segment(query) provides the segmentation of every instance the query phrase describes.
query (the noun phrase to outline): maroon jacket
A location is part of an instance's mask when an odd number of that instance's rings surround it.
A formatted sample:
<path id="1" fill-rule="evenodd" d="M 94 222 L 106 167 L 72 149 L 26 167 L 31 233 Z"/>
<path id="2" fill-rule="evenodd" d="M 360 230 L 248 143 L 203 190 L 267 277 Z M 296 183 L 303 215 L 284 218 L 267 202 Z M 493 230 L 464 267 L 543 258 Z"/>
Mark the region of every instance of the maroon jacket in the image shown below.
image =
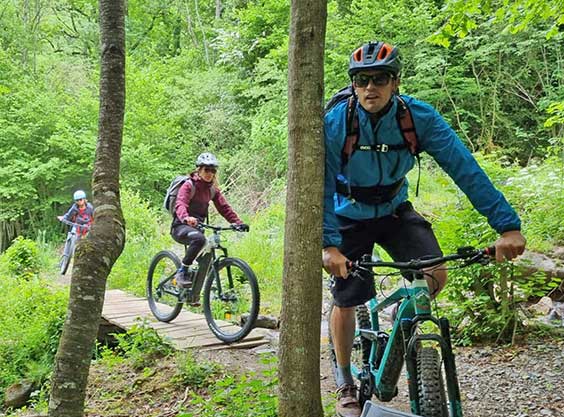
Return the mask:
<path id="1" fill-rule="evenodd" d="M 211 188 L 214 184 L 205 182 L 199 177 L 197 173 L 191 175 L 192 181 L 186 181 L 179 190 L 175 205 L 175 215 L 172 226 L 185 223 L 185 219 L 190 216 L 198 219 L 198 221 L 204 221 L 208 213 L 209 202 L 213 201 L 218 212 L 230 223 L 242 223 L 240 219 L 217 187 L 215 189 L 215 196 L 211 201 Z M 193 184 L 196 188 L 193 198 L 190 198 Z"/>

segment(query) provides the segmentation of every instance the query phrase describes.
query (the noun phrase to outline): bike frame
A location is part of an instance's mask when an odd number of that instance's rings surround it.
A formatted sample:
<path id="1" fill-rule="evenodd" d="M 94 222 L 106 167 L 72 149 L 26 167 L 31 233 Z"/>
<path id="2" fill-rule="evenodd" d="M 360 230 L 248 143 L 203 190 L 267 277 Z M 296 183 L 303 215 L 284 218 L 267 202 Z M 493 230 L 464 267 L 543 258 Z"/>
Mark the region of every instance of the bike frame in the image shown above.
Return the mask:
<path id="1" fill-rule="evenodd" d="M 208 228 L 213 230 L 213 234 L 206 237 L 206 243 L 197 256 L 196 261 L 198 264 L 198 269 L 192 288 L 182 290 L 188 292 L 188 294 L 200 294 L 202 288 L 206 278 L 212 268 L 215 272 L 216 265 L 224 258 L 228 257 L 228 251 L 226 247 L 221 246 L 221 241 L 220 232 L 223 230 L 230 230 L 230 228 L 223 228 L 206 225 L 202 227 Z M 221 284 L 216 273 L 216 278 L 219 291 L 221 292 Z M 223 253 L 217 257 L 216 253 L 218 250 Z M 232 280 L 230 273 L 229 274 L 229 280 Z"/>
<path id="2" fill-rule="evenodd" d="M 67 256 L 70 258 L 72 258 L 74 254 L 74 251 L 78 242 L 81 238 L 81 234 L 77 233 L 77 228 L 86 228 L 88 231 L 90 227 L 87 225 L 82 225 L 63 219 L 59 220 L 64 224 L 71 226 L 70 230 L 67 233 L 67 237 L 65 243 L 64 251 L 63 255 Z"/>
<path id="3" fill-rule="evenodd" d="M 393 377 L 392 367 L 401 367 L 405 359 L 407 374 L 411 409 L 414 414 L 420 414 L 418 399 L 416 349 L 418 341 L 434 341 L 439 344 L 444 361 L 448 398 L 451 416 L 456 417 L 462 417 L 461 403 L 451 342 L 448 320 L 444 318 L 438 319 L 432 316 L 431 299 L 427 283 L 422 273 L 415 274 L 412 286 L 399 288 L 380 302 L 376 297 L 368 301 L 368 307 L 372 328 L 357 330 L 356 336 L 361 335 L 371 341 L 371 347 L 369 363 L 367 367 L 360 369 L 351 363 L 351 371 L 359 381 L 368 380 L 368 390 L 380 399 L 389 401 L 394 397 L 397 387 L 397 378 Z M 378 343 L 378 337 L 381 333 L 380 329 L 378 313 L 401 300 L 392 329 L 383 352 L 379 358 Z M 434 323 L 440 330 L 440 334 L 416 334 L 416 330 L 419 325 L 427 321 Z M 402 364 L 394 363 L 391 359 L 393 347 L 398 343 L 403 344 L 404 357 L 393 359 L 400 360 Z"/>

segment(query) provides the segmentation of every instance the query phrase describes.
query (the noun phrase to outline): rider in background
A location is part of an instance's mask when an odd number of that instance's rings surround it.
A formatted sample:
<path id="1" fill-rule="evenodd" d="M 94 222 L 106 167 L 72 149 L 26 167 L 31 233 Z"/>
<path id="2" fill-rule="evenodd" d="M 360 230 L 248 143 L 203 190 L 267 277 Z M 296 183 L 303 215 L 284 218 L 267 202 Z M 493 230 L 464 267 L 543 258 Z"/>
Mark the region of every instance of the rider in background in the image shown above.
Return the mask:
<path id="1" fill-rule="evenodd" d="M 415 211 L 408 199 L 408 187 L 406 175 L 414 166 L 416 157 L 405 146 L 398 120 L 399 92 L 401 62 L 397 48 L 382 42 L 371 42 L 355 50 L 350 58 L 348 71 L 356 99 L 352 105 L 356 106 L 358 137 L 356 150 L 343 165 L 342 154 L 346 140 L 348 105 L 346 100 L 332 107 L 325 116 L 324 124 L 325 140 L 325 168 L 323 234 L 323 265 L 335 278 L 331 290 L 335 304 L 330 321 L 336 356 L 337 415 L 347 417 L 358 417 L 361 413 L 356 387 L 350 369 L 350 361 L 355 325 L 355 306 L 362 304 L 375 296 L 374 281 L 347 275 L 346 260 L 356 261 L 364 254 L 371 254 L 375 243 L 379 245 L 396 261 L 405 261 L 426 256 L 441 256 L 442 252 L 429 222 Z M 412 97 L 401 95 L 412 116 L 417 135 L 419 149 L 431 155 L 468 197 L 473 205 L 501 236 L 495 244 L 497 260 L 512 259 L 524 252 L 525 240 L 520 231 L 520 219 L 504 197 L 495 187 L 453 130 L 432 106 Z M 447 279 L 446 271 L 440 268 L 428 274 L 429 291 L 434 297 L 444 286 Z"/>
<path id="2" fill-rule="evenodd" d="M 77 224 L 76 229 L 77 236 L 79 239 L 87 234 L 90 226 L 93 220 L 94 209 L 91 203 L 88 202 L 86 198 L 86 193 L 82 190 L 76 190 L 73 195 L 74 204 L 70 208 L 65 215 L 56 217 L 60 220 L 63 220 Z M 86 226 L 88 227 L 80 227 L 80 225 Z"/>
<path id="3" fill-rule="evenodd" d="M 179 190 L 175 205 L 174 216 L 171 228 L 171 235 L 175 241 L 188 246 L 185 256 L 182 261 L 182 265 L 175 275 L 177 284 L 182 287 L 189 287 L 192 282 L 192 273 L 195 269 L 190 267 L 205 244 L 206 240 L 204 235 L 197 227 L 198 223 L 204 222 L 208 214 L 208 206 L 212 200 L 217 210 L 229 223 L 239 225 L 240 230 L 248 230 L 248 226 L 242 223 L 239 217 L 228 203 L 218 187 L 217 174 L 219 163 L 217 159 L 213 154 L 207 152 L 199 155 L 196 162 L 197 169 L 189 174 L 190 179 L 183 184 Z"/>

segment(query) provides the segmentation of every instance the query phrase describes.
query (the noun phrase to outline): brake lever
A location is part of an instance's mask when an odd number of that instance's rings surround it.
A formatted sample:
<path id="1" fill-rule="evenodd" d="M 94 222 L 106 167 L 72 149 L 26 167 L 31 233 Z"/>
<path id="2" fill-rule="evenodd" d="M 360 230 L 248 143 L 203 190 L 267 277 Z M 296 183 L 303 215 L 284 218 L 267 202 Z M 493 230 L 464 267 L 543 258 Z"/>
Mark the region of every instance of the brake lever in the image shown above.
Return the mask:
<path id="1" fill-rule="evenodd" d="M 366 275 L 362 274 L 362 272 L 366 273 L 370 276 L 374 276 L 374 272 L 370 269 L 358 265 L 358 263 L 350 261 L 347 261 L 347 268 L 351 277 L 356 277 L 362 280 L 366 280 Z"/>

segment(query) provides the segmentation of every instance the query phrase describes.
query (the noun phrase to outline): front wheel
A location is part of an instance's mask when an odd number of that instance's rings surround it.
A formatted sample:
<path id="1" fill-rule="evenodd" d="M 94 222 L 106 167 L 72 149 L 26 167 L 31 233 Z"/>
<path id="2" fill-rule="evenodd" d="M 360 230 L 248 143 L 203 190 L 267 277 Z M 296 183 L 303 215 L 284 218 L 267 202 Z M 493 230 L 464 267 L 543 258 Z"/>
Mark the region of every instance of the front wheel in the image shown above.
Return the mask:
<path id="1" fill-rule="evenodd" d="M 240 259 L 234 258 L 223 258 L 216 264 L 212 265 L 204 283 L 203 304 L 204 312 L 209 328 L 218 339 L 227 343 L 232 343 L 243 339 L 253 328 L 259 311 L 260 297 L 256 276 L 248 264 Z"/>
<path id="2" fill-rule="evenodd" d="M 177 255 L 169 251 L 160 251 L 152 260 L 149 267 L 147 278 L 147 296 L 150 309 L 154 316 L 160 321 L 169 322 L 176 318 L 180 312 L 183 304 L 180 300 L 179 295 L 179 289 L 176 287 L 174 279 L 176 272 L 180 267 L 181 262 Z"/>
<path id="3" fill-rule="evenodd" d="M 73 255 L 76 242 L 76 238 L 74 235 L 70 234 L 67 238 L 64 249 L 63 254 L 60 259 L 59 264 L 60 271 L 61 275 L 65 275 L 67 271 L 70 264 L 70 261 Z"/>
<path id="4" fill-rule="evenodd" d="M 430 347 L 422 347 L 417 352 L 417 374 L 418 400 L 421 417 L 449 417 L 446 399 L 445 387 L 442 376 L 441 359 L 437 349 Z"/>

